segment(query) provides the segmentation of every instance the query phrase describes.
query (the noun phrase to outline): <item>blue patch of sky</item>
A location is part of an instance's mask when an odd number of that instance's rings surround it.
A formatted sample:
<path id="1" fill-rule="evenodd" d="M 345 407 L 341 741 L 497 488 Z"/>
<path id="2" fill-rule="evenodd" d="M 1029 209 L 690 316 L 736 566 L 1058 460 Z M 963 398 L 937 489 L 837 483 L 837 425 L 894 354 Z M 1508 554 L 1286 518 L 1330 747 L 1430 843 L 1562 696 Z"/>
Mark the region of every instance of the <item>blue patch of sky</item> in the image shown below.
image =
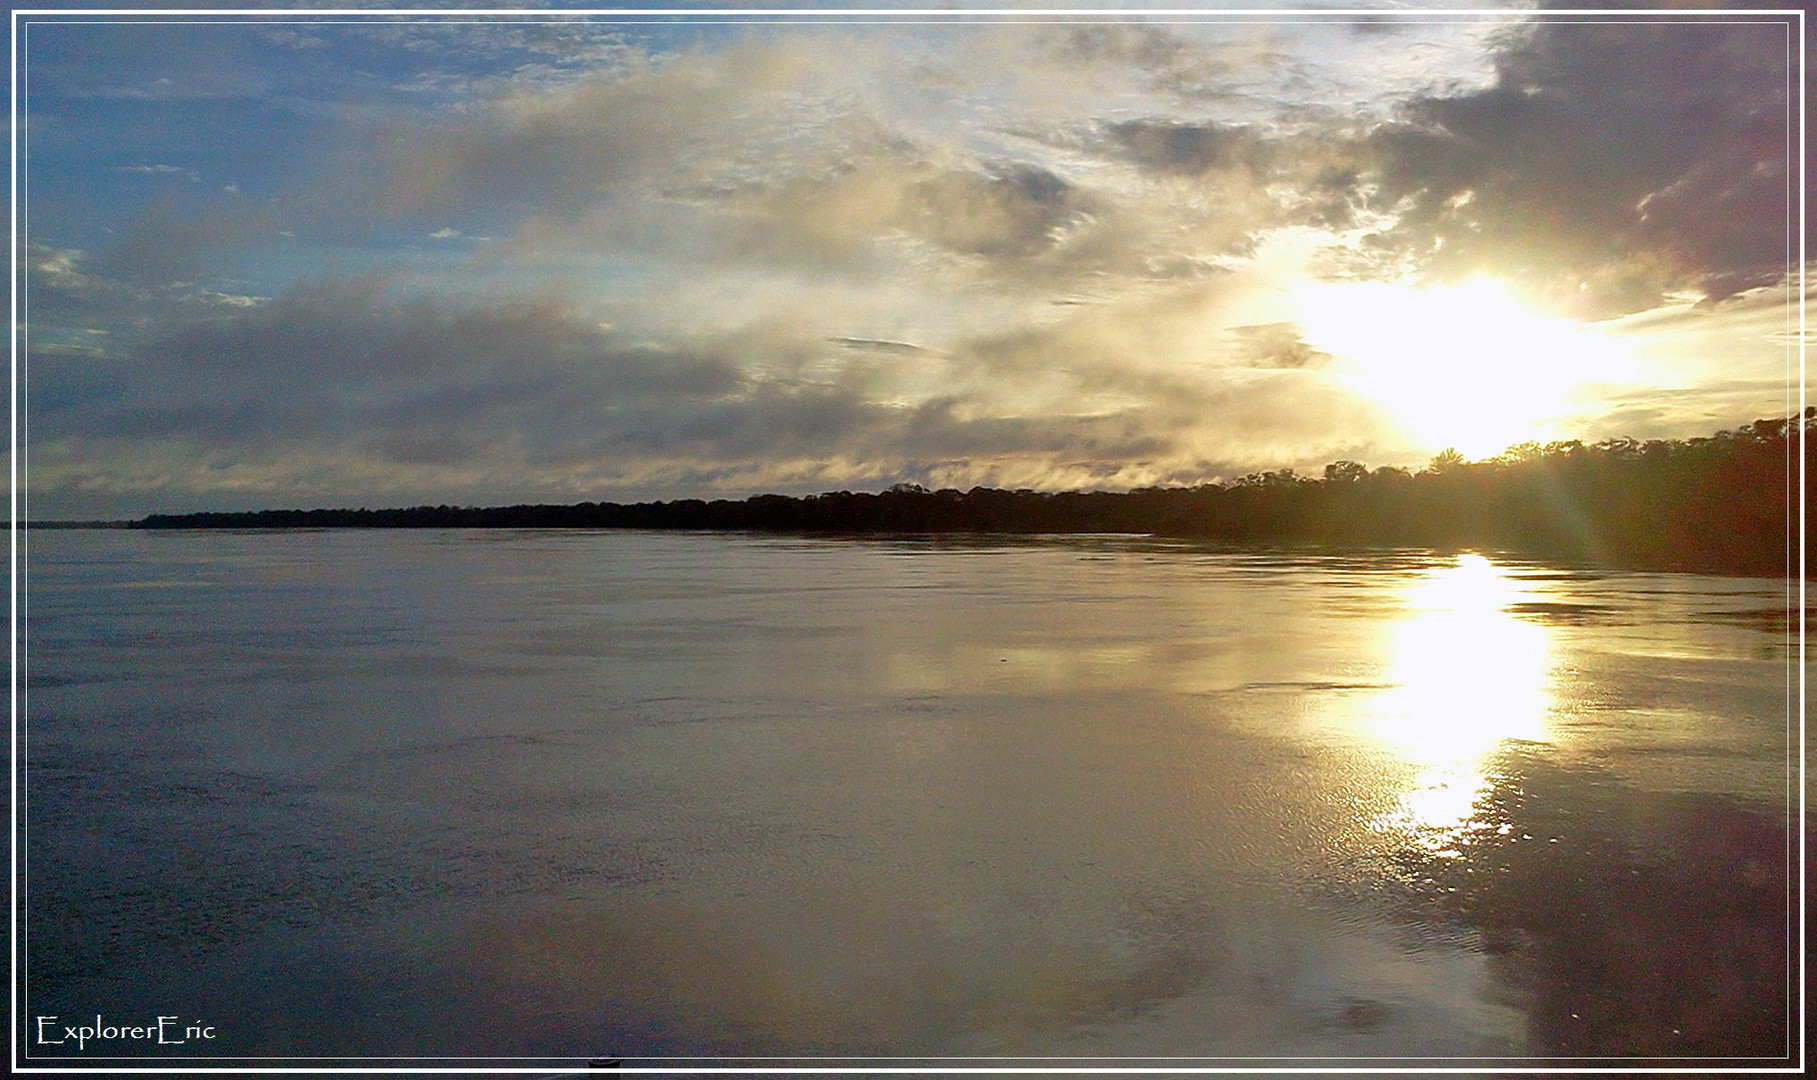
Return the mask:
<path id="1" fill-rule="evenodd" d="M 285 17 L 280 21 L 232 22 L 217 19 L 194 25 L 149 22 L 35 21 L 29 28 L 25 96 L 31 240 L 50 246 L 97 250 L 159 199 L 180 198 L 193 208 L 231 211 L 278 204 L 355 138 L 384 138 L 387 124 L 423 124 L 511 89 L 566 82 L 599 74 L 630 57 L 687 49 L 740 31 L 738 26 L 574 18 L 472 21 L 446 18 L 393 21 Z M 360 244 L 409 243 L 450 223 L 411 220 L 387 228 L 361 222 Z M 317 232 L 329 243 L 350 244 L 357 237 L 338 234 L 330 215 L 274 223 L 272 231 Z M 506 215 L 482 213 L 457 225 L 466 236 L 504 229 Z"/>

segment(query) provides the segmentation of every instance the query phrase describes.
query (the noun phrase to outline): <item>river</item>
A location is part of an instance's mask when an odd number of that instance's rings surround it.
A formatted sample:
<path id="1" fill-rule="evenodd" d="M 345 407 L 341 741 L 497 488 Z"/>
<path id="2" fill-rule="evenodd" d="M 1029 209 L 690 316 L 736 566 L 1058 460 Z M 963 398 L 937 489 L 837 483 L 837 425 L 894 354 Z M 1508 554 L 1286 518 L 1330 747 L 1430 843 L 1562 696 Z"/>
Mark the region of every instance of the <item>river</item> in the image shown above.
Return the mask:
<path id="1" fill-rule="evenodd" d="M 1772 1062 L 1792 1031 L 1800 673 L 1786 581 L 1553 567 L 1471 552 L 1244 552 L 1125 536 L 827 540 L 716 534 L 473 530 L 148 533 L 74 530 L 30 532 L 25 603 L 26 1053 L 93 1064 L 198 1056 L 247 1063 L 557 1063 L 604 1057 L 677 1067 L 785 1058 L 815 1062 L 1172 1064 L 1235 1067 Z M 192 1033 L 180 1043 L 122 1034 L 161 1015 Z M 64 1037 L 98 1016 L 114 1039 Z"/>

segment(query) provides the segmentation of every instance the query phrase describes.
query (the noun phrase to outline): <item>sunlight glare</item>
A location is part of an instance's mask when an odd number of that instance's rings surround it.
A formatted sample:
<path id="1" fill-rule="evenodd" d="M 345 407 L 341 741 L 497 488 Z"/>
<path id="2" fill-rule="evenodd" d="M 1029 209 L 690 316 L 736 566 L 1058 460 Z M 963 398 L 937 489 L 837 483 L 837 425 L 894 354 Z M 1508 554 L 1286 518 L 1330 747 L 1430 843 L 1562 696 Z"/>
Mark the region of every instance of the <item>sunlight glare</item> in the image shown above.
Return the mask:
<path id="1" fill-rule="evenodd" d="M 1308 283 L 1295 290 L 1294 305 L 1305 343 L 1336 358 L 1330 372 L 1339 383 L 1384 409 L 1399 427 L 1401 435 L 1430 453 L 1452 447 L 1470 459 L 1486 458 L 1520 442 L 1567 438 L 1574 394 L 1588 384 L 1615 378 L 1622 369 L 1622 345 L 1591 327 L 1529 310 L 1496 281 L 1478 278 L 1455 286 L 1414 287 L 1380 282 Z"/>
<path id="2" fill-rule="evenodd" d="M 1442 835 L 1468 821 L 1476 797 L 1488 783 L 1481 770 L 1487 756 L 1505 740 L 1547 741 L 1552 684 L 1549 632 L 1544 625 L 1521 618 L 1508 609 L 1524 595 L 1518 584 L 1486 558 L 1466 553 L 1456 563 L 1417 582 L 1407 596 L 1408 617 L 1393 632 L 1387 678 L 1389 685 L 1373 702 L 1371 726 L 1375 736 L 1412 764 L 1423 767 L 1414 789 L 1401 795 L 1397 809 L 1376 824 Z"/>

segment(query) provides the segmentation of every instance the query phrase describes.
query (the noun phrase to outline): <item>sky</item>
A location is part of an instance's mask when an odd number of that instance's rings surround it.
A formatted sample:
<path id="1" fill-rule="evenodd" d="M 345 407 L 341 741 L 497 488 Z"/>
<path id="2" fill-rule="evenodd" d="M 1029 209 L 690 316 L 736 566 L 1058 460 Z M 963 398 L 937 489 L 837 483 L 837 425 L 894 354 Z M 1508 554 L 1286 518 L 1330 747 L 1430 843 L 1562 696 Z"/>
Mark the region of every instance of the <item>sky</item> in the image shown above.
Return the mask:
<path id="1" fill-rule="evenodd" d="M 560 8 L 501 19 L 428 9 L 416 15 L 36 16 L 17 36 L 21 461 L 31 519 L 92 519 L 201 509 L 652 500 L 889 487 L 1095 489 L 1201 484 L 1284 467 L 1314 477 L 1333 460 L 1418 467 L 1449 446 L 1476 460 L 1529 440 L 1695 437 L 1799 408 L 1799 46 L 1796 22 L 1755 13 L 1563 16 L 1513 8 L 1474 15 L 1429 5 L 1169 14 L 1129 7 L 1105 15 L 1002 13 L 588 16 Z"/>

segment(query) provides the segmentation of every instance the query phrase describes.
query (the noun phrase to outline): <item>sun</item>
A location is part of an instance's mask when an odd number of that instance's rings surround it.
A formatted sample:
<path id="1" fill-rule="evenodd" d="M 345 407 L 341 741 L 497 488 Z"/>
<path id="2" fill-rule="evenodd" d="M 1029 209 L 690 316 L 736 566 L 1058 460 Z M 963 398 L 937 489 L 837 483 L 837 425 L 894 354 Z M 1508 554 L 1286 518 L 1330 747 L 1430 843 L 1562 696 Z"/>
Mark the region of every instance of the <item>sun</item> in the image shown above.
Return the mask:
<path id="1" fill-rule="evenodd" d="M 1423 287 L 1375 282 L 1307 283 L 1294 291 L 1293 302 L 1304 342 L 1334 357 L 1328 374 L 1347 389 L 1379 406 L 1398 425 L 1400 437 L 1428 453 L 1452 447 L 1467 458 L 1489 457 L 1517 443 L 1575 437 L 1574 422 L 1587 387 L 1615 378 L 1624 361 L 1621 346 L 1589 325 L 1542 314 L 1522 305 L 1501 283 L 1480 277 L 1461 284 Z"/>

